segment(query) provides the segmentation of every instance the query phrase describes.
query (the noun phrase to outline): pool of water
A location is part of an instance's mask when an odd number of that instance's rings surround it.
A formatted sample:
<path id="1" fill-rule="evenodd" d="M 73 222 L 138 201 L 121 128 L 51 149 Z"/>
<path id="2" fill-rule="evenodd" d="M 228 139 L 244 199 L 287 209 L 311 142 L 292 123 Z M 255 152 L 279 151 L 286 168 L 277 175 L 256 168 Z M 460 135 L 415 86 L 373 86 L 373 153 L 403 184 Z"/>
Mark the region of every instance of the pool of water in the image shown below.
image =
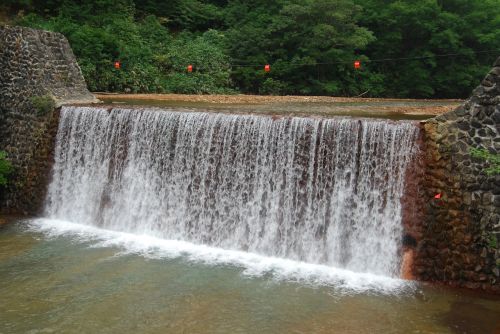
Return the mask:
<path id="1" fill-rule="evenodd" d="M 14 221 L 0 227 L 0 333 L 7 333 L 489 333 L 499 333 L 500 298 L 467 291 L 436 287 L 372 275 L 354 273 L 333 268 L 277 259 L 130 234 L 106 231 L 82 225 L 48 220 Z"/>
<path id="2" fill-rule="evenodd" d="M 195 111 L 227 112 L 233 114 L 262 114 L 282 116 L 311 116 L 326 117 L 343 116 L 377 118 L 397 120 L 423 120 L 434 117 L 435 115 L 418 112 L 418 107 L 423 107 L 458 106 L 461 102 L 425 101 L 407 101 L 387 100 L 363 102 L 336 102 L 332 103 L 322 102 L 294 102 L 254 103 L 250 104 L 236 103 L 214 103 L 145 99 L 121 99 L 117 96 L 106 98 L 100 98 L 104 102 L 111 105 L 144 106 L 151 106 L 167 108 L 189 108 Z M 410 109 L 404 112 L 406 108 Z"/>

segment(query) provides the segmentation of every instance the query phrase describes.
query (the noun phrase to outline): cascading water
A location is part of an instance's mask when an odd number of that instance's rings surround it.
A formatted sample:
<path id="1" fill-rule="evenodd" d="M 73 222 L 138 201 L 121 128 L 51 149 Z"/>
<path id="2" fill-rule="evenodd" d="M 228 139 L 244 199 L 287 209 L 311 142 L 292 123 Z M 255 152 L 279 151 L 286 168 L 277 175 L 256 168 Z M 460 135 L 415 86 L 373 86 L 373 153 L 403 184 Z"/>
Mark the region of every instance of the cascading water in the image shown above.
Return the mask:
<path id="1" fill-rule="evenodd" d="M 395 277 L 399 274 L 400 257 L 398 253 L 402 234 L 401 205 L 406 168 L 418 149 L 416 143 L 418 128 L 410 122 L 392 122 L 375 120 L 294 118 L 275 119 L 265 116 L 246 116 L 193 112 L 177 112 L 154 109 L 112 109 L 81 107 L 63 107 L 57 139 L 53 177 L 47 194 L 46 212 L 49 217 L 77 222 L 109 229 L 238 250 Z"/>

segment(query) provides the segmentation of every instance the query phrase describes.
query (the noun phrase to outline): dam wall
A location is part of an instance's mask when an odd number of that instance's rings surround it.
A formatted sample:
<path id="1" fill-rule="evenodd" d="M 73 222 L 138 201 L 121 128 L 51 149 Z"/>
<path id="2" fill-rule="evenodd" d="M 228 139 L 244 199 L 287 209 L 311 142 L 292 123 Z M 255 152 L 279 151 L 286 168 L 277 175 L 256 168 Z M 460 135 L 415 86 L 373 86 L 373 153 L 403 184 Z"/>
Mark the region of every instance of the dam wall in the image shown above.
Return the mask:
<path id="1" fill-rule="evenodd" d="M 363 194 L 351 183 L 345 185 L 360 201 L 338 197 L 347 204 L 342 212 L 345 221 L 357 220 L 350 214 L 364 206 L 370 210 L 379 205 L 373 214 L 392 212 L 378 221 L 397 218 L 404 227 L 390 228 L 400 234 L 390 256 L 400 256 L 404 244 L 413 251 L 413 275 L 419 280 L 445 283 L 455 286 L 499 291 L 500 175 L 487 173 L 493 162 L 470 154 L 472 148 L 485 148 L 492 154 L 500 154 L 500 58 L 490 72 L 466 102 L 455 110 L 422 123 L 422 131 L 415 137 L 421 150 L 420 165 L 406 172 L 404 189 L 397 188 L 397 193 L 411 193 L 417 197 L 386 197 L 396 183 L 383 190 L 379 185 L 394 176 L 379 170 L 378 188 Z M 377 143 L 377 133 L 392 133 L 382 124 L 319 122 L 310 120 L 274 122 L 268 120 L 237 117 L 200 123 L 195 116 L 160 116 L 161 112 L 114 111 L 105 108 L 96 113 L 92 122 L 92 114 L 66 110 L 64 117 L 66 122 L 81 120 L 93 125 L 92 131 L 99 131 L 97 124 L 104 124 L 114 117 L 131 117 L 121 123 L 108 123 L 108 129 L 155 124 L 159 132 L 165 125 L 184 131 L 203 123 L 214 132 L 234 136 L 269 134 L 262 129 L 281 124 L 284 128 L 279 130 L 293 138 L 287 131 L 305 131 L 301 138 L 317 138 L 304 147 L 290 148 L 292 158 L 279 160 L 289 164 L 298 175 L 284 179 L 282 186 L 288 188 L 290 179 L 297 183 L 291 202 L 283 202 L 286 198 L 271 180 L 286 174 L 289 168 L 274 169 L 265 174 L 255 175 L 245 169 L 252 165 L 247 161 L 240 168 L 256 179 L 255 185 L 271 187 L 261 194 L 262 211 L 250 206 L 233 211 L 226 204 L 238 197 L 244 203 L 257 205 L 258 201 L 247 202 L 250 192 L 240 192 L 249 185 L 240 179 L 230 182 L 222 177 L 227 192 L 219 193 L 205 173 L 218 173 L 214 160 L 207 161 L 207 170 L 200 170 L 198 176 L 191 175 L 193 186 L 207 190 L 208 197 L 184 196 L 201 202 L 207 198 L 220 199 L 220 203 L 198 203 L 199 211 L 183 202 L 185 212 L 194 218 L 177 233 L 192 241 L 201 240 L 217 246 L 224 246 L 227 239 L 218 239 L 220 234 L 212 235 L 215 224 L 225 217 L 231 222 L 237 221 L 239 216 L 255 218 L 262 230 L 256 231 L 250 220 L 242 229 L 230 235 L 242 237 L 235 243 L 246 249 L 314 262 L 314 254 L 309 254 L 300 238 L 307 238 L 321 249 L 322 258 L 318 262 L 352 268 L 368 268 L 371 264 L 363 262 L 369 254 L 359 255 L 356 248 L 339 248 L 347 254 L 339 258 L 328 249 L 327 237 L 320 242 L 314 239 L 324 234 L 333 219 L 332 193 L 345 178 L 329 173 L 326 160 L 308 160 L 324 148 L 324 159 L 334 158 L 339 151 L 330 151 L 333 145 L 313 146 L 339 137 L 348 142 L 349 136 L 341 136 L 343 127 L 353 127 L 352 138 L 359 137 L 351 147 L 360 151 L 366 144 L 374 152 L 388 143 Z M 56 134 L 61 127 L 60 105 L 97 102 L 88 90 L 67 40 L 61 34 L 18 27 L 0 27 L 0 150 L 6 151 L 14 169 L 7 187 L 0 190 L 0 213 L 39 214 L 44 202 L 55 156 Z M 119 205 L 121 198 L 128 199 L 125 186 L 120 182 L 122 166 L 142 171 L 151 178 L 151 183 L 135 185 L 156 187 L 163 182 L 173 189 L 182 183 L 162 181 L 157 175 L 170 175 L 165 168 L 176 153 L 174 140 L 166 146 L 162 161 L 153 160 L 160 174 L 149 175 L 145 161 L 127 161 L 127 155 L 138 142 L 124 135 L 114 146 L 118 147 L 127 141 L 126 149 L 107 156 L 112 178 L 107 180 L 101 193 L 95 194 L 96 189 L 89 189 L 88 194 L 100 198 L 86 198 L 89 207 L 78 207 L 83 201 L 76 200 L 78 191 L 71 188 L 71 177 L 48 195 L 52 215 L 59 216 L 66 208 L 75 214 L 90 209 L 113 212 L 112 203 Z M 277 229 L 267 243 L 247 238 L 250 232 L 262 236 L 267 211 L 289 223 L 289 229 Z M 206 152 L 225 159 L 229 167 L 238 162 L 234 157 L 255 155 L 258 150 L 250 151 L 217 151 L 217 147 L 224 147 L 222 141 Z M 357 160 L 340 163 L 357 166 L 359 173 L 349 174 L 358 182 L 359 177 L 380 165 L 376 161 L 387 161 L 386 166 L 395 166 L 390 157 L 385 160 L 372 159 L 373 166 L 361 166 Z M 202 125 L 197 135 L 185 132 L 183 150 L 196 146 L 205 130 Z M 355 237 L 359 230 L 368 228 L 366 216 L 360 215 L 356 229 L 343 231 L 346 237 Z M 84 139 L 66 132 L 68 146 L 72 141 L 80 143 L 76 152 L 85 157 Z M 163 233 L 167 227 L 160 227 L 161 215 L 147 220 L 152 230 Z M 376 272 L 395 275 L 394 265 L 402 261 L 391 257 L 390 270 L 372 269 Z M 210 220 L 212 228 L 206 229 L 192 223 L 202 218 Z M 305 221 L 314 229 L 300 230 L 300 222 Z M 284 146 L 270 146 L 265 148 L 279 153 Z M 142 132 L 155 139 L 155 133 L 146 128 Z M 56 169 L 54 175 L 63 180 L 64 172 Z M 145 124 L 134 120 L 134 116 L 145 117 Z M 291 210 L 279 210 L 283 203 L 288 203 Z M 98 222 L 103 226 L 113 223 L 112 219 Z M 129 223 L 128 229 L 133 231 L 142 229 Z M 386 198 L 378 203 L 377 191 Z M 64 203 L 73 200 L 76 210 Z M 149 198 L 143 202 L 150 205 L 155 198 Z M 116 193 L 110 193 L 108 187 L 116 187 Z M 178 177 L 187 177 L 180 168 Z M 193 163 L 190 168 L 195 173 L 197 164 Z M 177 118 L 186 119 L 181 127 Z M 143 158 L 141 151 L 136 151 L 137 158 Z M 393 157 L 406 158 L 399 152 Z M 277 136 L 271 144 L 283 139 Z M 279 242 L 284 237 L 290 244 Z M 379 240 L 367 245 L 377 246 Z M 397 206 L 388 211 L 387 205 Z M 224 209 L 214 210 L 218 204 Z M 331 132 L 331 137 L 320 137 Z M 186 195 L 193 189 L 184 189 Z M 167 211 L 176 207 L 167 205 Z M 247 132 L 237 132 L 245 127 Z M 102 220 L 102 215 L 92 216 Z M 277 190 L 275 198 L 269 198 Z"/>

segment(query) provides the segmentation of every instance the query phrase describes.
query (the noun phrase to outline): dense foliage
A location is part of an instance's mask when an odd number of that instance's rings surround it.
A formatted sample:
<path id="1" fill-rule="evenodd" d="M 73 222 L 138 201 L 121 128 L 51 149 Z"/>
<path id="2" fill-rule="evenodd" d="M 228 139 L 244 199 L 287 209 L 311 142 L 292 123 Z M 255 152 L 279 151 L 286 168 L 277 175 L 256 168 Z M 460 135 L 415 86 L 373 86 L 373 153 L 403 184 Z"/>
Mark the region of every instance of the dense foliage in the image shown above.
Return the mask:
<path id="1" fill-rule="evenodd" d="M 374 59 L 391 58 L 429 57 L 419 60 L 386 62 L 370 64 L 370 72 L 378 74 L 382 77 L 385 95 L 400 97 L 466 97 L 488 71 L 495 60 L 500 54 L 500 4 L 498 0 L 421 0 L 417 1 L 355 0 L 365 8 L 359 23 L 372 31 L 377 38 L 364 52 Z M 496 52 L 474 54 L 480 50 L 497 50 Z M 457 56 L 435 57 L 444 54 L 457 54 Z"/>
<path id="2" fill-rule="evenodd" d="M 94 91 L 208 93 L 227 93 L 239 91 L 244 93 L 367 96 L 412 97 L 465 97 L 479 81 L 500 53 L 500 7 L 497 0 L 271 0 L 170 0 L 75 0 L 6 0 L 4 8 L 13 18 L 14 23 L 61 32 L 67 36 L 79 61 L 90 89 Z M 361 70 L 355 70 L 352 63 L 356 59 L 362 60 Z M 263 71 L 264 64 L 272 65 L 269 74 Z M 120 60 L 121 69 L 114 69 L 113 62 Z M 185 71 L 188 64 L 194 65 L 192 74 Z"/>

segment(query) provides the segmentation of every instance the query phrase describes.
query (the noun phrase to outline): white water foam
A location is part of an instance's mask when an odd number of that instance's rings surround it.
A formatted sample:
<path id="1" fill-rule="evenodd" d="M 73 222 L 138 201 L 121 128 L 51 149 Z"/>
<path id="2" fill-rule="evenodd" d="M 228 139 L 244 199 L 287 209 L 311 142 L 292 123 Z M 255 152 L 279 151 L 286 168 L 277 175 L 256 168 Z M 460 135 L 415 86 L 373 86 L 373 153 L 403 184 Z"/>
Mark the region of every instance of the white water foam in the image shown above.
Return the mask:
<path id="1" fill-rule="evenodd" d="M 228 250 L 176 240 L 169 240 L 143 235 L 107 230 L 92 226 L 51 219 L 35 219 L 29 221 L 27 225 L 30 231 L 43 233 L 47 238 L 69 237 L 75 242 L 91 243 L 91 247 L 115 247 L 119 249 L 118 255 L 135 254 L 148 258 L 159 259 L 181 258 L 186 261 L 211 265 L 229 265 L 242 268 L 242 276 L 255 277 L 269 276 L 276 280 L 296 282 L 314 286 L 331 286 L 338 292 L 357 293 L 396 294 L 414 291 L 416 286 L 414 282 L 366 273 L 358 273 L 343 269 L 279 258 L 262 256 L 257 254 L 241 251 Z"/>

